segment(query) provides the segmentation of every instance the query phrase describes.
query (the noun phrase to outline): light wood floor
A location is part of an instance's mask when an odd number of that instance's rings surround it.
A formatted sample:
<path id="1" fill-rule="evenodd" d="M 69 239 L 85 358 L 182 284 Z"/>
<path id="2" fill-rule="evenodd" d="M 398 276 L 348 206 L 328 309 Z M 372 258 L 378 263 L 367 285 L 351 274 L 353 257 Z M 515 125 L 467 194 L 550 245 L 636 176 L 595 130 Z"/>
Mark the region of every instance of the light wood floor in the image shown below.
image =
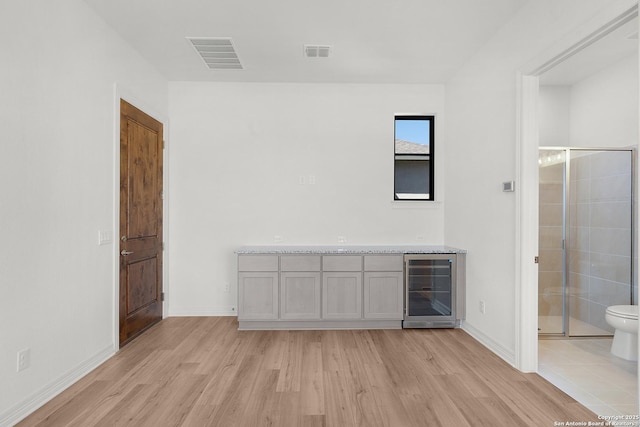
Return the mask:
<path id="1" fill-rule="evenodd" d="M 237 331 L 237 320 L 232 317 L 167 318 L 125 347 L 115 356 L 23 421 L 19 426 L 365 426 L 519 426 L 554 426 L 554 422 L 597 421 L 597 416 L 536 374 L 523 374 L 511 367 L 460 329 L 435 329 L 331 331 Z"/>

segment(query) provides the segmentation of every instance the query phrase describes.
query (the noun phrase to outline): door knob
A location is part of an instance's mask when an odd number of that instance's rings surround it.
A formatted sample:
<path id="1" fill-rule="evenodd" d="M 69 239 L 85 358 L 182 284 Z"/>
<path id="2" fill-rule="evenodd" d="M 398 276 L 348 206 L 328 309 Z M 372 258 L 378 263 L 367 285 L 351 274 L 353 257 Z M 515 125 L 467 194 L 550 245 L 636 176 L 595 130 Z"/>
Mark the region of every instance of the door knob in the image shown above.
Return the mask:
<path id="1" fill-rule="evenodd" d="M 121 253 L 122 256 L 127 256 L 134 253 L 133 251 L 122 250 Z"/>

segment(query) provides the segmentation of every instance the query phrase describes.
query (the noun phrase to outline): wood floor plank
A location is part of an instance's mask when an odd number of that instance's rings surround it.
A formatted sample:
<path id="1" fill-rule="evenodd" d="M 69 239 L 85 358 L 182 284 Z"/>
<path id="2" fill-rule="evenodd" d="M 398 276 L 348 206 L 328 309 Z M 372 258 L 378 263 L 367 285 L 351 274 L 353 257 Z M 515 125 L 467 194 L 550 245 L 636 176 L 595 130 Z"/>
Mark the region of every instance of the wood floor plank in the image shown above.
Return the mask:
<path id="1" fill-rule="evenodd" d="M 594 414 L 538 375 L 519 372 L 460 329 L 293 331 L 237 331 L 237 319 L 230 317 L 167 318 L 128 344 L 116 355 L 21 422 L 18 427 L 167 426 L 239 426 L 365 426 L 369 427 L 458 426 L 552 426 L 557 421 L 598 421 Z"/>
<path id="2" fill-rule="evenodd" d="M 248 355 L 242 359 L 239 365 L 230 387 L 222 391 L 223 395 L 221 400 L 217 405 L 217 410 L 213 415 L 215 419 L 219 419 L 220 423 L 226 423 L 226 425 L 231 425 L 243 416 L 246 406 L 246 402 L 249 398 L 259 373 L 259 358 L 253 355 Z"/>
<path id="3" fill-rule="evenodd" d="M 325 395 L 324 399 L 326 407 L 325 409 L 327 424 L 331 426 L 352 426 L 356 425 L 355 404 L 355 395 L 346 383 L 344 376 L 341 372 L 335 371 L 325 371 L 324 376 Z"/>
<path id="4" fill-rule="evenodd" d="M 411 416 L 414 412 L 412 408 L 413 403 L 410 401 L 408 405 L 404 405 L 406 395 L 401 396 L 395 389 L 395 379 L 391 377 L 389 371 L 384 364 L 372 364 L 366 366 L 365 374 L 373 391 L 375 402 L 379 410 L 382 424 L 386 426 L 401 426 L 418 425 L 411 423 Z M 425 404 L 423 399 L 421 405 Z"/>
<path id="5" fill-rule="evenodd" d="M 302 355 L 303 343 L 305 336 L 305 331 L 293 331 L 288 334 L 288 339 L 286 349 L 283 354 L 284 357 L 280 371 L 280 375 L 276 391 L 281 392 L 292 391 L 299 392 L 300 390 L 302 367 Z"/>
<path id="6" fill-rule="evenodd" d="M 322 360 L 322 347 L 321 342 L 311 341 L 306 343 L 303 348 L 302 361 L 300 400 L 300 404 L 303 415 L 325 415 L 323 371 Z"/>
<path id="7" fill-rule="evenodd" d="M 78 417 L 74 422 L 69 424 L 69 427 L 82 427 L 88 425 L 94 425 L 100 427 L 123 425 L 130 424 L 134 418 L 145 406 L 153 394 L 157 393 L 157 385 L 141 384 L 136 384 L 128 389 L 126 393 L 109 396 L 110 398 L 103 401 L 102 404 L 95 408 L 91 408 L 91 411 L 84 416 Z"/>
<path id="8" fill-rule="evenodd" d="M 92 381 L 84 387 L 78 387 L 71 392 L 72 399 L 67 399 L 60 397 L 54 402 L 52 402 L 52 408 L 51 412 L 35 413 L 25 421 L 22 425 L 27 426 L 65 426 L 71 423 L 86 410 L 96 404 L 104 390 L 108 388 L 109 383 L 104 381 Z"/>

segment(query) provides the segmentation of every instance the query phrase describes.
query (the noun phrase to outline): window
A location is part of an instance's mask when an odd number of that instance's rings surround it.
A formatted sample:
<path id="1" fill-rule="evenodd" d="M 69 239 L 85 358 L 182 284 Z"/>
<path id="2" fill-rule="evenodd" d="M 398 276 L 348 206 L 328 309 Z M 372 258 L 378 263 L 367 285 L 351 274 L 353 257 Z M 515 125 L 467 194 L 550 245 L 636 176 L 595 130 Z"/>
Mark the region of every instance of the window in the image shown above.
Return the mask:
<path id="1" fill-rule="evenodd" d="M 395 116 L 394 185 L 394 200 L 434 200 L 434 116 Z"/>

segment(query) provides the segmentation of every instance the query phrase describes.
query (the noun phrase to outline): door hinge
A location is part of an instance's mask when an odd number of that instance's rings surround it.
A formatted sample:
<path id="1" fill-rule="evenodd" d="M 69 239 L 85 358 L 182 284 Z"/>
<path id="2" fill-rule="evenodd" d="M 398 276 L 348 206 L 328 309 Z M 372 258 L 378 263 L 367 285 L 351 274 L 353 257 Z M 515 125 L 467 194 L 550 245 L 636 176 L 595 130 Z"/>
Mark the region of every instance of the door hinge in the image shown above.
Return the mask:
<path id="1" fill-rule="evenodd" d="M 162 251 L 166 250 L 165 249 L 165 243 L 163 240 L 162 245 Z"/>
<path id="2" fill-rule="evenodd" d="M 165 293 L 163 292 L 161 292 L 160 299 L 160 301 L 165 301 Z"/>
<path id="3" fill-rule="evenodd" d="M 162 149 L 165 149 L 165 140 L 162 140 Z"/>
<path id="4" fill-rule="evenodd" d="M 535 256 L 534 259 L 534 263 L 539 264 L 539 256 Z"/>

